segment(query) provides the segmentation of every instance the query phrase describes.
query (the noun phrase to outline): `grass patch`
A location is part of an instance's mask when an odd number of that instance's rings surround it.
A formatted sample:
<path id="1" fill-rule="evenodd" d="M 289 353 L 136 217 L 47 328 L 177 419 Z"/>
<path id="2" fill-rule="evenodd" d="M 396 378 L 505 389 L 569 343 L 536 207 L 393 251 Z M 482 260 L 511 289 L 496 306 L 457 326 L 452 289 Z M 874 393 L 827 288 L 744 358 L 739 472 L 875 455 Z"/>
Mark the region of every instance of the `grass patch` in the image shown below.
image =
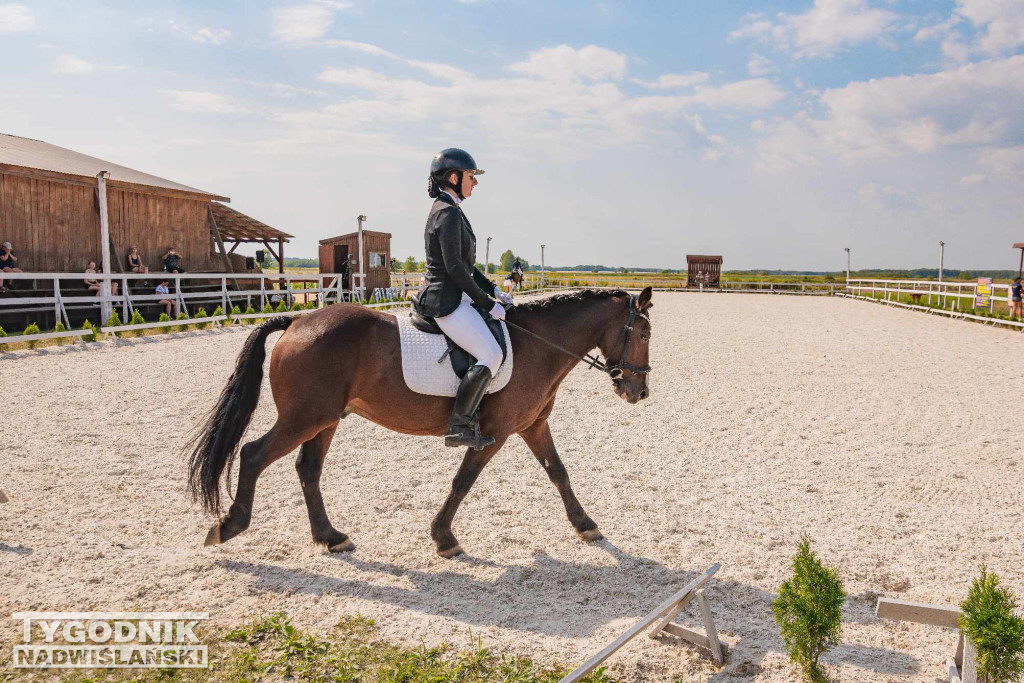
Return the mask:
<path id="1" fill-rule="evenodd" d="M 401 646 L 380 639 L 374 621 L 360 616 L 345 616 L 328 634 L 321 636 L 293 626 L 285 614 L 277 613 L 270 616 L 251 620 L 238 627 L 212 636 L 198 631 L 201 641 L 209 645 L 209 669 L 119 670 L 63 670 L 56 679 L 70 683 L 157 683 L 171 681 L 238 683 L 245 681 L 295 681 L 354 683 L 557 683 L 569 669 L 539 665 L 527 658 L 517 658 L 497 655 L 478 641 L 461 650 L 446 644 L 434 648 Z M 615 683 L 601 667 L 584 680 L 588 683 Z M 54 672 L 39 672 L 39 678 L 28 676 L 29 680 L 54 680 Z"/>

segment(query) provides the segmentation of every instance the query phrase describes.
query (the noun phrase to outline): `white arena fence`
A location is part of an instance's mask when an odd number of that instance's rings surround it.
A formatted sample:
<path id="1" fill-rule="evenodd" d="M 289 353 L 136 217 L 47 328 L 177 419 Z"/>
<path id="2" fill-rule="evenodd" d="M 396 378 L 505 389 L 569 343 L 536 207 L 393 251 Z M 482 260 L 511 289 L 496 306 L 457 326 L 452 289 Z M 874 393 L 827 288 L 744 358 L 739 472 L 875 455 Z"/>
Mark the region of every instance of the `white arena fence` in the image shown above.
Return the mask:
<path id="1" fill-rule="evenodd" d="M 49 312 L 68 329 L 64 331 L 0 337 L 0 344 L 36 341 L 58 338 L 78 338 L 100 334 L 113 334 L 154 328 L 225 323 L 230 317 L 232 321 L 301 315 L 336 302 L 362 302 L 365 298 L 362 291 L 342 288 L 343 278 L 337 274 L 287 274 L 172 273 L 153 272 L 146 274 L 24 273 L 3 273 L 2 277 L 10 287 L 11 281 L 28 282 L 28 287 L 14 285 L 15 296 L 0 298 L 0 314 Z M 158 305 L 161 300 L 171 300 L 176 315 L 183 313 L 188 317 L 190 308 L 220 308 L 226 315 L 129 324 L 137 307 Z M 118 310 L 124 324 L 115 326 L 100 325 L 94 330 L 73 330 L 68 310 L 85 309 L 99 313 L 103 302 Z M 406 291 L 383 290 L 368 307 L 385 308 L 407 305 Z M 118 283 L 119 293 L 104 296 L 88 291 L 85 278 Z M 156 281 L 169 280 L 169 294 L 152 294 Z M 244 311 L 251 306 L 257 313 L 227 315 L 236 305 Z M 268 306 L 276 308 L 283 302 L 288 311 L 261 311 Z M 295 304 L 314 307 L 291 310 Z"/>

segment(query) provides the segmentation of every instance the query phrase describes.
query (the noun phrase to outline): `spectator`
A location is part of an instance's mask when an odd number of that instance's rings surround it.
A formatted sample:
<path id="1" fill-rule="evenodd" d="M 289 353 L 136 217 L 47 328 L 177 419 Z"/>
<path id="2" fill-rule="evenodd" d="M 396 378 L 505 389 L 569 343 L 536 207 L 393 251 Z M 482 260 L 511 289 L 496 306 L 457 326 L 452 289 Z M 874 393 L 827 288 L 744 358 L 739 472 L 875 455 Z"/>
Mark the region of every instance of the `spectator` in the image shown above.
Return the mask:
<path id="1" fill-rule="evenodd" d="M 158 284 L 154 293 L 169 296 L 169 280 L 165 278 Z M 165 308 L 166 314 L 170 317 L 174 317 L 171 311 L 175 308 L 175 304 L 169 299 L 159 299 L 159 304 Z"/>
<path id="2" fill-rule="evenodd" d="M 169 273 L 186 273 L 185 269 L 181 265 L 181 258 L 173 246 L 168 248 L 168 250 L 162 258 L 164 265 L 164 270 Z"/>
<path id="3" fill-rule="evenodd" d="M 19 273 L 23 271 L 16 266 L 18 259 L 13 253 L 11 242 L 5 241 L 0 248 L 0 272 L 12 272 Z M 4 280 L 0 277 L 0 292 L 5 292 L 10 290 L 4 285 Z"/>
<path id="4" fill-rule="evenodd" d="M 1019 319 L 1024 316 L 1024 306 L 1022 306 L 1022 289 L 1021 277 L 1018 276 L 1010 286 L 1010 317 Z"/>
<path id="5" fill-rule="evenodd" d="M 88 278 L 88 277 L 83 280 L 87 285 L 89 290 L 94 292 L 96 297 L 101 294 L 101 284 L 94 278 Z M 85 271 L 86 274 L 98 274 L 95 261 L 90 261 L 86 270 Z M 118 289 L 119 283 L 115 281 L 111 281 L 111 294 L 115 296 L 118 294 Z"/>
<path id="6" fill-rule="evenodd" d="M 144 265 L 138 252 L 138 248 L 135 246 L 131 246 L 129 255 L 128 255 L 127 259 L 129 271 L 133 273 L 148 273 L 148 267 Z"/>

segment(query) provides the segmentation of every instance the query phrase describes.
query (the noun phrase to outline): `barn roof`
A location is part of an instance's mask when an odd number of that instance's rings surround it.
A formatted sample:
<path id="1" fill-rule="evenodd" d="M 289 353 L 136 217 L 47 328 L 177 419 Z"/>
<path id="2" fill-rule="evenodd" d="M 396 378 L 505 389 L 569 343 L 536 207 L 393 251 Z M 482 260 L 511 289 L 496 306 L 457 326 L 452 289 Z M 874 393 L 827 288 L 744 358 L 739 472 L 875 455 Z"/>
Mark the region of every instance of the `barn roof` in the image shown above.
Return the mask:
<path id="1" fill-rule="evenodd" d="M 130 188 L 134 186 L 143 191 L 148 188 L 202 195 L 207 197 L 229 201 L 226 197 L 192 187 L 41 141 L 0 133 L 0 171 L 10 167 L 32 169 L 94 180 L 99 172 L 108 170 L 111 186 L 124 185 Z"/>
<path id="2" fill-rule="evenodd" d="M 722 255 L 687 255 L 686 257 L 687 261 L 691 263 L 722 263 Z"/>
<path id="3" fill-rule="evenodd" d="M 329 245 L 355 238 L 358 236 L 358 232 L 352 232 L 346 234 L 324 239 L 319 242 L 322 245 Z M 390 238 L 392 237 L 391 233 L 387 233 L 378 231 L 363 230 L 363 235 L 375 235 Z"/>
<path id="4" fill-rule="evenodd" d="M 253 241 L 257 242 L 281 240 L 287 242 L 293 236 L 263 223 L 232 208 L 218 202 L 211 202 L 210 204 L 221 238 L 226 241 Z"/>

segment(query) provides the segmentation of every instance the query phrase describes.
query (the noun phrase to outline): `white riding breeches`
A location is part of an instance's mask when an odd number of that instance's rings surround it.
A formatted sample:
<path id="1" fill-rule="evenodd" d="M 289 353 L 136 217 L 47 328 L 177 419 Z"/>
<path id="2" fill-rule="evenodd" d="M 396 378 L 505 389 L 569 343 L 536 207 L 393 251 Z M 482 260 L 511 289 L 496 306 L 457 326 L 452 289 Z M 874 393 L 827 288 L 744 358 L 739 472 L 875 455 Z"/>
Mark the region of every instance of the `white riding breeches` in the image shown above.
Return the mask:
<path id="1" fill-rule="evenodd" d="M 492 375 L 496 375 L 503 360 L 502 350 L 478 312 L 473 308 L 471 299 L 464 293 L 459 307 L 449 315 L 433 318 L 443 332 L 459 346 L 477 359 L 477 364 L 488 366 Z"/>

